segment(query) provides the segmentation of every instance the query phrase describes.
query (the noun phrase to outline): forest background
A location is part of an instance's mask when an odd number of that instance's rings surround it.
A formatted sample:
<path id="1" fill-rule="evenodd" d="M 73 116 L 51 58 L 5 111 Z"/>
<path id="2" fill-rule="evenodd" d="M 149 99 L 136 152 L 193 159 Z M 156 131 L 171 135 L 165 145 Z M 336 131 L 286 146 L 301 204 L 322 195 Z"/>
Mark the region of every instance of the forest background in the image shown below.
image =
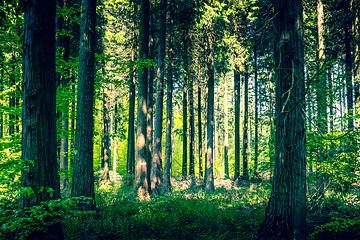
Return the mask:
<path id="1" fill-rule="evenodd" d="M 24 195 L 33 193 L 23 180 L 28 168 L 39 163 L 26 162 L 22 156 L 22 110 L 25 93 L 23 88 L 24 28 L 27 3 L 13 0 L 1 0 L 0 5 L 0 154 L 1 234 L 5 240 L 16 236 L 30 239 L 33 234 L 61 222 L 66 239 L 126 239 L 129 235 L 134 238 L 165 239 L 254 239 L 262 222 L 269 217 L 265 210 L 270 194 L 273 181 L 289 181 L 275 179 L 276 165 L 276 101 L 279 97 L 276 92 L 276 29 L 274 21 L 278 15 L 272 1 L 263 0 L 157 1 L 105 0 L 95 3 L 96 38 L 92 52 L 95 58 L 94 91 L 92 118 L 85 114 L 83 127 L 94 131 L 86 141 L 91 142 L 87 157 L 75 157 L 81 146 L 75 145 L 80 101 L 77 97 L 84 87 L 80 82 L 81 61 L 79 40 L 81 36 L 81 7 L 86 1 L 56 1 L 56 36 L 53 43 L 56 47 L 56 105 L 57 159 L 59 166 L 61 200 L 52 200 L 51 188 L 38 188 L 33 194 L 48 190 L 49 196 L 24 208 L 18 205 Z M 359 41 L 359 2 L 355 0 L 314 0 L 302 2 L 304 70 L 304 93 L 301 98 L 306 130 L 306 187 L 308 239 L 337 239 L 358 236 L 360 231 L 358 139 L 360 94 Z M 142 127 L 146 125 L 146 145 L 141 153 L 137 144 Z M 94 192 L 74 194 L 77 186 L 82 184 Z M 146 115 L 136 107 L 146 101 Z M 86 168 L 91 174 L 79 174 L 76 169 Z M 79 202 L 85 202 L 86 211 L 79 206 Z M 138 170 L 142 160 L 146 169 Z"/>

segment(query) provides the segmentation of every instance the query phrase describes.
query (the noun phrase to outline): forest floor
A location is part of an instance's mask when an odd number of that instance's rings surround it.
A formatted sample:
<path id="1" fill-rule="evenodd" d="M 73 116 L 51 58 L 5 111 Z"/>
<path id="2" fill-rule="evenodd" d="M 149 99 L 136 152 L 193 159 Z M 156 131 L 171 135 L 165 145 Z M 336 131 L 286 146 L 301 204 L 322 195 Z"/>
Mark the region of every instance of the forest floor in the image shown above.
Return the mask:
<path id="1" fill-rule="evenodd" d="M 61 221 L 65 234 L 65 240 L 83 240 L 160 239 L 183 239 L 206 240 L 210 239 L 229 240 L 236 239 L 247 240 L 255 239 L 259 227 L 265 216 L 265 210 L 271 190 L 271 184 L 268 177 L 241 181 L 236 184 L 232 180 L 219 178 L 215 179 L 215 191 L 211 193 L 204 193 L 203 179 L 195 178 L 172 178 L 172 193 L 159 196 L 153 196 L 147 201 L 140 201 L 131 197 L 134 187 L 125 183 L 126 178 L 121 176 L 112 174 L 112 181 L 105 184 L 96 183 L 96 211 L 83 212 L 73 208 L 74 201 L 84 201 L 84 199 L 72 199 L 68 197 L 68 190 L 63 191 L 63 200 L 55 202 L 47 202 L 28 211 L 28 215 L 22 217 L 14 213 L 14 209 L 4 209 L 0 213 L 0 239 L 13 239 L 14 233 L 19 229 L 40 229 L 54 221 Z M 341 239 L 347 239 L 351 240 L 360 239 L 360 192 L 357 186 L 346 192 L 336 191 L 328 189 L 322 197 L 314 197 L 314 191 L 311 183 L 309 188 L 307 208 L 308 239 L 322 240 Z"/>

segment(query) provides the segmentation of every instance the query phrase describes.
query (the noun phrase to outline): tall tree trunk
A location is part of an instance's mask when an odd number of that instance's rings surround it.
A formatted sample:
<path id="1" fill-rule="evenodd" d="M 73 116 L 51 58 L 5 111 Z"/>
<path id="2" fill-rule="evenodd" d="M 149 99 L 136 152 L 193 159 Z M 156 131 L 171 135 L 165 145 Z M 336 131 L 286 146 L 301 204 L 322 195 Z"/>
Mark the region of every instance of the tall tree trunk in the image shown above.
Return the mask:
<path id="1" fill-rule="evenodd" d="M 118 112 L 117 99 L 115 96 L 114 111 L 114 142 L 113 165 L 113 172 L 116 173 L 117 171 L 118 151 Z"/>
<path id="2" fill-rule="evenodd" d="M 169 20 L 170 22 L 168 31 L 171 37 L 169 39 L 168 55 L 169 63 L 168 67 L 167 88 L 166 116 L 166 140 L 165 153 L 164 176 L 164 182 L 162 190 L 165 193 L 171 192 L 171 184 L 172 154 L 172 149 L 173 145 L 172 136 L 173 132 L 172 127 L 173 117 L 172 113 L 173 89 L 173 73 L 172 71 L 174 66 L 173 57 L 173 52 L 174 48 L 173 43 L 173 30 L 174 10 L 172 6 L 173 1 L 169 0 Z"/>
<path id="3" fill-rule="evenodd" d="M 16 118 L 15 114 L 11 113 L 9 115 L 9 136 L 13 136 L 15 134 L 15 130 Z M 13 74 L 14 71 L 15 73 L 15 57 L 14 54 L 11 58 L 11 66 L 10 81 L 11 87 L 16 86 L 15 77 Z M 13 93 L 9 99 L 9 108 L 13 111 L 15 111 L 16 105 L 16 98 Z M 16 91 L 12 92 L 15 93 L 15 92 Z"/>
<path id="4" fill-rule="evenodd" d="M 225 178 L 229 178 L 229 170 L 228 151 L 229 145 L 228 120 L 228 105 L 227 86 L 227 78 L 225 75 L 224 90 L 225 91 L 224 98 L 224 162 Z"/>
<path id="5" fill-rule="evenodd" d="M 134 68 L 130 70 L 129 83 L 129 113 L 128 134 L 127 155 L 127 173 L 129 178 L 127 180 L 127 184 L 131 185 L 132 181 L 132 176 L 134 175 L 135 163 L 135 93 L 136 95 L 135 88 L 136 80 L 134 72 Z M 133 46 L 132 51 L 132 55 L 131 59 L 133 63 L 135 60 L 135 46 Z"/>
<path id="6" fill-rule="evenodd" d="M 60 185 L 61 189 L 68 187 L 69 183 L 68 175 L 69 163 L 69 103 L 69 99 L 62 99 L 64 102 L 64 110 L 60 113 L 61 117 L 61 126 L 62 132 L 60 142 L 60 168 L 62 171 L 61 181 Z M 58 49 L 62 54 L 62 58 L 65 63 L 69 62 L 70 54 L 70 36 L 64 36 L 61 34 L 57 34 L 56 44 Z M 70 80 L 70 71 L 67 69 L 65 73 L 58 73 L 57 80 L 61 85 L 63 89 L 68 89 L 68 85 Z M 69 25 L 68 18 L 64 18 L 61 14 L 57 14 L 57 31 L 61 32 L 69 30 L 68 23 Z M 57 0 L 57 4 L 60 9 L 68 6 L 68 4 L 62 0 Z"/>
<path id="7" fill-rule="evenodd" d="M 203 152 L 202 131 L 202 119 L 201 114 L 202 109 L 201 104 L 202 104 L 201 91 L 201 73 L 199 68 L 198 77 L 198 123 L 199 149 L 199 177 L 202 178 L 203 176 L 203 164 L 202 166 L 203 160 Z"/>
<path id="8" fill-rule="evenodd" d="M 187 146 L 188 148 L 187 139 L 187 114 L 187 107 L 188 103 L 187 98 L 188 78 L 187 74 L 184 78 L 183 93 L 183 150 L 182 169 L 182 174 L 183 178 L 186 178 L 187 176 Z M 188 70 L 187 66 L 186 69 L 187 70 Z"/>
<path id="9" fill-rule="evenodd" d="M 353 132 L 354 128 L 353 111 L 354 106 L 353 95 L 352 73 L 352 65 L 353 63 L 351 53 L 351 25 L 350 20 L 347 20 L 345 26 L 344 25 L 345 42 L 344 40 L 345 48 L 345 69 L 346 87 L 346 91 L 347 95 L 346 96 L 347 102 L 348 124 L 348 130 Z M 348 15 L 350 15 L 350 5 L 349 7 L 348 5 L 346 10 Z"/>
<path id="10" fill-rule="evenodd" d="M 56 83 L 55 60 L 55 26 L 56 0 L 38 0 L 36 1 L 26 1 L 24 4 L 24 15 L 23 70 L 22 101 L 23 99 L 22 112 L 22 159 L 23 163 L 21 183 L 21 187 L 31 189 L 34 194 L 22 194 L 20 200 L 20 207 L 24 210 L 29 207 L 40 204 L 41 202 L 60 198 L 60 188 L 58 170 L 56 138 L 57 140 L 56 125 Z M 64 239 L 60 219 L 52 218 L 53 223 L 45 227 L 46 231 L 35 230 L 25 239 Z"/>
<path id="11" fill-rule="evenodd" d="M 172 68 L 170 67 L 168 71 L 167 92 L 167 101 L 166 110 L 167 114 L 166 121 L 166 139 L 165 154 L 164 175 L 164 180 L 163 189 L 162 187 L 163 192 L 171 192 L 171 177 L 172 155 L 172 93 L 173 85 L 172 72 Z M 170 44 L 169 56 L 170 64 L 172 64 L 171 62 L 172 56 L 171 58 L 172 44 Z"/>
<path id="12" fill-rule="evenodd" d="M 206 161 L 206 165 L 205 186 L 205 192 L 214 192 L 214 176 L 213 172 L 214 162 L 214 109 L 214 61 L 213 54 L 212 50 L 209 57 L 208 68 L 208 78 L 207 87 L 208 91 L 207 108 L 207 138 Z"/>
<path id="13" fill-rule="evenodd" d="M 147 133 L 146 137 L 147 159 L 147 173 L 149 192 L 151 192 L 151 178 L 150 180 L 151 172 L 153 151 L 154 139 L 154 86 L 155 70 L 153 66 L 148 66 L 148 80 L 147 85 L 148 83 L 147 96 Z M 149 46 L 148 51 L 149 49 L 148 58 L 150 59 L 154 59 L 155 45 L 154 35 L 155 29 L 155 23 L 153 18 L 152 11 L 154 0 L 150 0 L 149 7 L 150 7 L 149 12 Z"/>
<path id="14" fill-rule="evenodd" d="M 259 103 L 258 94 L 259 90 L 258 81 L 258 72 L 257 53 L 257 43 L 255 39 L 255 45 L 253 50 L 254 52 L 254 94 L 255 102 L 254 106 L 255 110 L 254 123 L 254 143 L 255 141 L 254 148 L 254 175 L 257 176 L 258 159 L 259 155 L 259 133 L 258 129 L 259 125 Z"/>
<path id="15" fill-rule="evenodd" d="M 146 143 L 147 131 L 147 85 L 148 71 L 147 67 L 146 67 L 138 71 L 138 102 L 137 125 L 136 148 L 136 157 L 135 178 L 134 193 L 138 196 L 140 200 L 147 199 L 149 198 L 148 168 Z M 139 60 L 143 61 L 148 58 L 148 54 L 149 46 L 148 42 L 149 40 L 149 15 L 150 5 L 149 0 L 141 0 L 140 10 L 140 14 L 139 51 Z"/>
<path id="16" fill-rule="evenodd" d="M 110 166 L 111 162 L 111 156 L 110 135 L 110 115 L 109 111 L 110 111 L 109 105 L 110 105 L 108 93 L 106 88 L 104 88 L 103 91 L 103 124 L 102 145 L 102 157 L 101 161 L 102 165 L 102 178 L 101 180 L 106 182 L 110 180 L 109 173 Z"/>
<path id="17" fill-rule="evenodd" d="M 249 176 L 248 167 L 248 141 L 249 143 L 248 134 L 249 136 L 248 129 L 248 124 L 249 120 L 248 115 L 249 117 L 248 108 L 249 110 L 248 103 L 248 98 L 249 92 L 248 87 L 249 89 L 249 76 L 247 62 L 248 58 L 246 58 L 244 64 L 244 109 L 243 130 L 243 147 L 242 151 L 243 163 L 243 176 L 244 180 L 248 180 Z"/>
<path id="18" fill-rule="evenodd" d="M 189 105 L 190 109 L 189 113 L 190 113 L 189 119 L 190 125 L 190 136 L 189 141 L 190 139 L 189 145 L 190 149 L 189 150 L 189 175 L 193 177 L 194 177 L 195 173 L 195 124 L 194 105 L 194 77 L 191 73 L 189 85 L 189 97 L 190 103 Z"/>
<path id="19" fill-rule="evenodd" d="M 234 181 L 238 180 L 240 176 L 240 125 L 240 77 L 240 73 L 238 67 L 236 67 L 234 71 L 234 91 L 235 107 L 234 105 L 235 111 L 235 161 L 235 166 Z"/>
<path id="20" fill-rule="evenodd" d="M 304 57 L 302 23 L 302 9 L 301 0 L 284 1 L 280 0 L 274 1 L 274 24 L 275 30 L 274 49 L 274 53 L 276 80 L 276 117 L 275 124 L 276 128 L 275 159 L 275 164 L 273 182 L 273 186 L 264 221 L 260 226 L 257 239 L 275 240 L 276 239 L 292 239 L 301 240 L 306 239 L 306 169 L 305 146 L 305 122 L 304 103 L 305 95 L 304 72 Z"/>
<path id="21" fill-rule="evenodd" d="M 96 0 L 83 0 L 81 7 L 80 47 L 79 54 L 79 73 L 78 84 L 77 107 L 76 125 L 75 146 L 75 155 L 73 171 L 72 194 L 73 197 L 78 197 L 83 196 L 95 199 L 94 186 L 93 163 L 93 149 L 94 111 L 94 101 L 95 53 L 95 49 L 96 39 L 95 35 L 96 21 Z M 84 209 L 90 209 L 96 206 L 92 204 L 80 207 Z"/>
<path id="22" fill-rule="evenodd" d="M 324 65 L 326 64 L 325 47 L 325 41 L 324 10 L 324 6 L 322 0 L 318 0 L 317 10 L 318 14 L 317 13 L 318 27 L 318 71 L 319 71 L 317 84 L 316 85 L 316 97 L 318 110 L 317 113 L 317 126 L 321 136 L 328 132 L 327 121 L 327 93 L 326 88 L 327 84 L 326 79 L 326 69 Z M 323 143 L 320 142 L 318 149 L 319 162 L 322 163 L 325 158 L 325 154 L 326 149 Z M 323 176 L 321 173 L 319 177 L 320 179 L 320 191 L 318 191 L 321 196 L 324 192 L 324 187 Z"/>
<path id="23" fill-rule="evenodd" d="M 355 45 L 354 58 L 354 81 L 355 87 L 354 85 L 355 103 L 355 107 L 357 115 L 359 114 L 360 108 L 360 20 L 359 16 L 360 12 L 360 3 L 359 3 L 355 1 L 354 8 L 355 13 L 354 30 L 354 34 L 355 38 L 354 41 Z M 360 119 L 356 119 L 356 129 L 360 129 Z"/>
<path id="24" fill-rule="evenodd" d="M 160 28 L 160 37 L 159 41 L 160 43 L 158 53 L 157 81 L 156 107 L 155 124 L 154 142 L 153 159 L 151 171 L 151 190 L 152 194 L 159 194 L 162 181 L 162 132 L 163 128 L 162 124 L 163 120 L 163 106 L 164 84 L 165 62 L 166 33 L 166 8 L 167 2 L 166 0 L 162 0 L 160 4 L 161 9 L 159 22 Z"/>

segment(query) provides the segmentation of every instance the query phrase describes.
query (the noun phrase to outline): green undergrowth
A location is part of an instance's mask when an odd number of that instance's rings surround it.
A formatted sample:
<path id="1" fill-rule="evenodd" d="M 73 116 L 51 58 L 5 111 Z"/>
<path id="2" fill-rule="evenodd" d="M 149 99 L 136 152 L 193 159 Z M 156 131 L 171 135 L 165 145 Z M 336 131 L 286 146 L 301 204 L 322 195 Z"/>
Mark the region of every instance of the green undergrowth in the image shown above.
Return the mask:
<path id="1" fill-rule="evenodd" d="M 87 199 L 71 198 L 45 202 L 38 206 L 31 207 L 24 212 L 20 212 L 16 203 L 7 202 L 6 206 L 2 205 L 0 213 L 0 239 L 13 239 L 16 232 L 21 233 L 23 237 L 17 239 L 26 239 L 26 235 L 34 231 L 41 231 L 51 224 L 61 223 L 67 240 L 74 240 L 85 239 L 89 240 L 144 239 L 211 239 L 254 239 L 260 224 L 264 220 L 264 216 L 267 200 L 270 194 L 271 186 L 268 181 L 261 182 L 245 182 L 239 187 L 217 187 L 214 193 L 205 193 L 201 184 L 190 188 L 174 188 L 171 194 L 159 196 L 153 196 L 147 201 L 139 201 L 130 197 L 134 187 L 111 184 L 96 188 L 96 210 L 87 212 L 76 210 L 76 204 Z M 360 199 L 359 191 L 353 189 L 346 194 L 327 191 L 322 198 L 317 201 L 308 201 L 307 223 L 308 229 L 308 239 L 322 240 L 341 239 L 360 239 Z"/>
<path id="2" fill-rule="evenodd" d="M 356 239 L 360 239 L 360 192 L 356 190 L 352 190 L 352 191 L 345 193 L 328 192 L 322 199 L 315 203 L 309 203 L 308 210 L 307 224 L 308 226 L 308 239 L 319 240 Z"/>

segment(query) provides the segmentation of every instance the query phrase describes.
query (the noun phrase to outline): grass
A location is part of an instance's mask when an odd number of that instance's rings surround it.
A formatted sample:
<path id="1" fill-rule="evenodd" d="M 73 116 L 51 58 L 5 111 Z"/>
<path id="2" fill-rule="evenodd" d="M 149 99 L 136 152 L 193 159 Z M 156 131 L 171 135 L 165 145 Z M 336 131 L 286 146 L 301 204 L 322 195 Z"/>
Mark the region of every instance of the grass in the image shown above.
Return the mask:
<path id="1" fill-rule="evenodd" d="M 133 187 L 119 184 L 113 184 L 98 186 L 96 190 L 96 197 L 97 211 L 85 214 L 70 207 L 75 203 L 70 199 L 45 203 L 43 207 L 33 207 L 26 217 L 19 217 L 15 204 L 6 208 L 0 213 L 0 239 L 13 239 L 15 231 L 34 227 L 38 229 L 45 226 L 48 222 L 40 222 L 44 219 L 51 222 L 61 220 L 65 234 L 67 240 L 74 240 L 85 239 L 89 240 L 144 239 L 239 239 L 247 240 L 255 238 L 259 225 L 263 221 L 267 200 L 270 194 L 271 186 L 267 179 L 260 182 L 245 182 L 239 187 L 233 187 L 231 181 L 223 180 L 217 180 L 216 189 L 214 193 L 204 193 L 202 185 L 199 181 L 195 187 L 189 188 L 190 184 L 188 180 L 174 180 L 172 193 L 165 196 L 157 196 L 148 201 L 138 201 L 129 197 Z M 360 204 L 359 191 L 353 188 L 352 192 L 344 194 L 328 191 L 320 202 L 308 201 L 308 239 L 359 239 L 360 225 Z M 48 217 L 53 215 L 53 219 Z"/>

